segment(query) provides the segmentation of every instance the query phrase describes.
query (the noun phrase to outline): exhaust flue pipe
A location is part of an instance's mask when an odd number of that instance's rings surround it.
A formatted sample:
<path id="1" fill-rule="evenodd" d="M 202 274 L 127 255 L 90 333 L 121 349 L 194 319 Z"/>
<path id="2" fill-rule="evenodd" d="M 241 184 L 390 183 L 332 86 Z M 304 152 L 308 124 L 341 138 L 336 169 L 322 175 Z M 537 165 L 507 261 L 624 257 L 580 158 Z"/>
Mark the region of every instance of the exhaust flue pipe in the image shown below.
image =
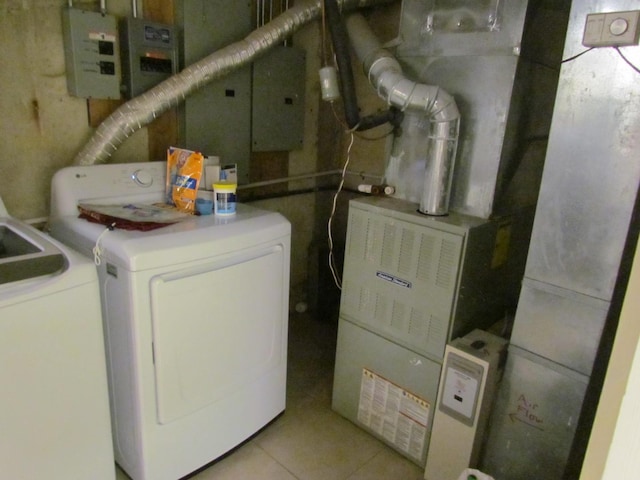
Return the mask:
<path id="1" fill-rule="evenodd" d="M 132 99 L 121 106 L 99 126 L 89 141 L 77 155 L 74 161 L 75 165 L 91 165 L 97 163 L 105 163 L 115 150 L 130 136 L 136 131 L 150 123 L 162 113 L 180 104 L 187 96 L 211 82 L 251 62 L 274 47 L 280 44 L 300 28 L 318 17 L 322 10 L 322 0 L 298 0 L 296 4 L 267 24 L 255 30 L 242 40 L 217 51 L 188 67 L 139 96 Z M 338 0 L 344 10 L 390 3 L 396 0 Z"/>
<path id="2" fill-rule="evenodd" d="M 431 215 L 444 215 L 448 213 L 451 184 L 459 131 L 459 112 L 453 97 L 441 88 L 411 81 L 406 78 L 398 61 L 380 44 L 362 15 L 355 13 L 346 17 L 346 24 L 351 42 L 364 67 L 365 74 L 381 98 L 404 113 L 402 124 L 395 138 L 385 175 L 387 183 L 396 186 L 396 196 L 420 204 L 419 212 Z"/>

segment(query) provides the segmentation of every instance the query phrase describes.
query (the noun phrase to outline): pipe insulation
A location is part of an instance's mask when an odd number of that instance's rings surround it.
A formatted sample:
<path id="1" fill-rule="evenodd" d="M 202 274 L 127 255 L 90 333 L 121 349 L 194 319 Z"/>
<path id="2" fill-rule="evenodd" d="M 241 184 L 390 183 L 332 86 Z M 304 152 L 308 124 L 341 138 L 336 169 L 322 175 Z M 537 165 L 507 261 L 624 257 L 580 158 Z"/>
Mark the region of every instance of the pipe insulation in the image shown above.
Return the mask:
<path id="1" fill-rule="evenodd" d="M 213 81 L 251 62 L 282 42 L 303 26 L 320 16 L 322 9 L 322 0 L 299 0 L 296 4 L 265 25 L 255 30 L 242 40 L 220 49 L 188 67 L 139 96 L 132 99 L 122 105 L 109 116 L 96 130 L 88 142 L 77 155 L 73 163 L 77 165 L 91 165 L 97 163 L 105 163 L 115 150 L 132 134 L 158 117 L 162 113 L 179 104 L 189 95 Z M 396 0 L 340 0 L 341 7 L 345 10 L 390 3 Z"/>
<path id="2" fill-rule="evenodd" d="M 396 187 L 396 197 L 420 203 L 419 212 L 431 215 L 446 215 L 448 211 L 450 192 L 458 140 L 460 115 L 454 98 L 442 88 L 411 81 L 404 75 L 400 64 L 391 53 L 384 49 L 361 14 L 353 13 L 347 16 L 345 22 L 351 43 L 358 57 L 363 63 L 364 71 L 369 81 L 381 98 L 404 113 L 401 126 L 396 135 L 385 174 L 387 183 Z"/>

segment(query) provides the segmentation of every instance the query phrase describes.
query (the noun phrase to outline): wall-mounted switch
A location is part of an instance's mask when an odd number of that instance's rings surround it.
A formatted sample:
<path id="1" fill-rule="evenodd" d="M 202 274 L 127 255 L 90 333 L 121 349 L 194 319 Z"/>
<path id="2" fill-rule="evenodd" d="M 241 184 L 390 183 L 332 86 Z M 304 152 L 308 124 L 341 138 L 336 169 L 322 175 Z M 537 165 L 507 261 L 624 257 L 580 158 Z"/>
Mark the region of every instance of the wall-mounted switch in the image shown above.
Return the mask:
<path id="1" fill-rule="evenodd" d="M 639 40 L 640 30 L 640 10 L 629 11 L 605 13 L 589 14 L 586 21 L 582 44 L 588 47 L 601 47 L 620 46 L 637 45 Z"/>

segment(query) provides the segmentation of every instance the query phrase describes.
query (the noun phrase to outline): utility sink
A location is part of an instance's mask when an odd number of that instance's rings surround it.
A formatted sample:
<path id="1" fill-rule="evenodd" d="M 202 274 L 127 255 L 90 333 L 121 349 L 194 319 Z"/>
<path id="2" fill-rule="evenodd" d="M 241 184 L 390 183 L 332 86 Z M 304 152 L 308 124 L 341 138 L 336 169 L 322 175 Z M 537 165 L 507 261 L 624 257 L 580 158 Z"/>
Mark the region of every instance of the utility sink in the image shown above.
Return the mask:
<path id="1" fill-rule="evenodd" d="M 66 267 L 65 257 L 59 249 L 47 240 L 44 234 L 29 226 L 13 219 L 0 219 L 0 284 L 4 284 L 57 273 L 64 271 Z"/>

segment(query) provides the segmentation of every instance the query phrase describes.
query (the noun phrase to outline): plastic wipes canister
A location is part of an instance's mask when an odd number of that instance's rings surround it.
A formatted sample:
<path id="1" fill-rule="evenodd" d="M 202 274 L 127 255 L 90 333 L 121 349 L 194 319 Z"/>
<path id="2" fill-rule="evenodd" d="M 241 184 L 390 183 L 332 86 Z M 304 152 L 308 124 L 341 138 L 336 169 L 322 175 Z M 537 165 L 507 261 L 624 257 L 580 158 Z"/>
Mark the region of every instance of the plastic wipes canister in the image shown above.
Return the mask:
<path id="1" fill-rule="evenodd" d="M 232 215 L 236 213 L 236 194 L 237 184 L 228 182 L 217 182 L 212 184 L 214 192 L 214 211 L 215 215 Z"/>

